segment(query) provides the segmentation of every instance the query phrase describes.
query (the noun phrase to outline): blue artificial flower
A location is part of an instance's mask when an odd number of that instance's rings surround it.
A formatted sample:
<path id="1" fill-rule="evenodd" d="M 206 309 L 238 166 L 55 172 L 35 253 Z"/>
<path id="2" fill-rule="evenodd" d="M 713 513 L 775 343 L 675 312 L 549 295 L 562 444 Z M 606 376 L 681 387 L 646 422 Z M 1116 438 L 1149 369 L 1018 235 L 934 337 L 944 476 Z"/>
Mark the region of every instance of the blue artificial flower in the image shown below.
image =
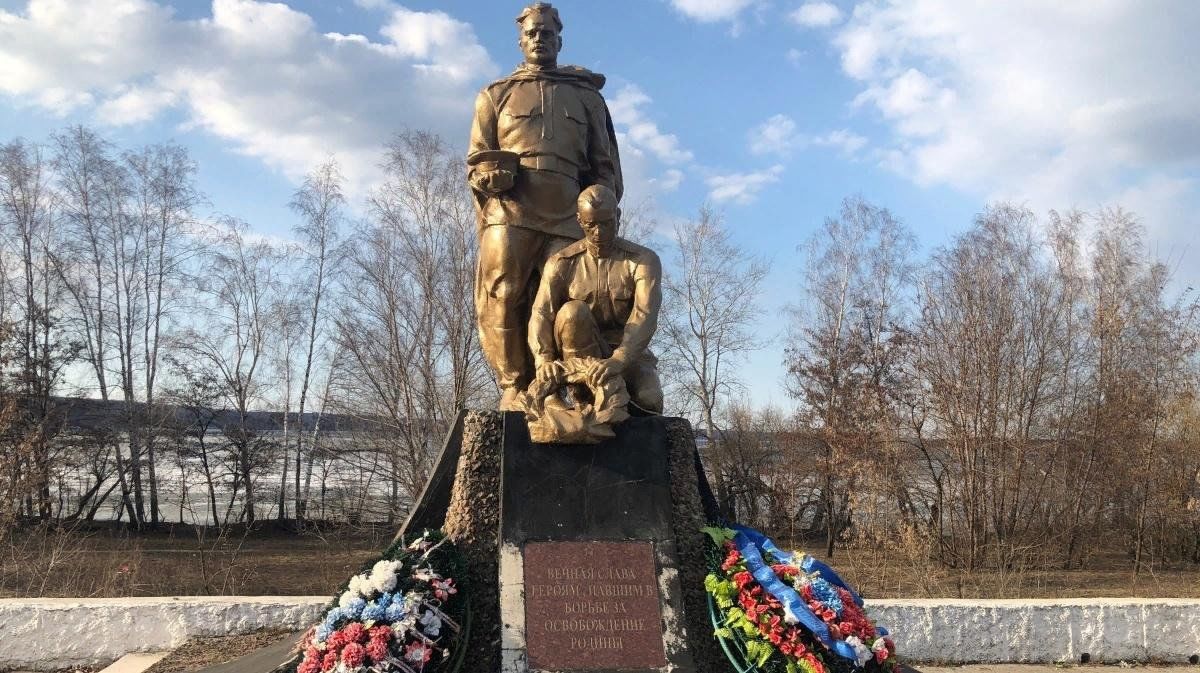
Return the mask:
<path id="1" fill-rule="evenodd" d="M 327 626 L 331 629 L 335 628 L 338 621 L 342 618 L 343 614 L 341 609 L 337 607 L 334 607 L 327 613 L 323 622 L 323 625 Z"/>
<path id="2" fill-rule="evenodd" d="M 819 577 L 813 577 L 811 583 L 811 588 L 814 598 L 833 611 L 840 617 L 844 607 L 840 597 L 834 587 L 824 579 Z"/>
<path id="3" fill-rule="evenodd" d="M 355 620 L 359 619 L 361 614 L 366 605 L 366 601 L 362 598 L 356 598 L 349 602 L 348 606 L 341 609 L 342 614 L 346 619 Z"/>
<path id="4" fill-rule="evenodd" d="M 381 609 L 386 610 L 390 605 L 396 594 L 385 592 L 375 599 L 375 601 Z"/>
<path id="5" fill-rule="evenodd" d="M 385 608 L 380 606 L 375 600 L 366 604 L 361 613 L 361 621 L 377 621 L 383 618 L 385 614 Z"/>
<path id="6" fill-rule="evenodd" d="M 403 619 L 408 612 L 404 597 L 397 595 L 385 611 L 385 618 L 390 622 L 395 622 Z"/>

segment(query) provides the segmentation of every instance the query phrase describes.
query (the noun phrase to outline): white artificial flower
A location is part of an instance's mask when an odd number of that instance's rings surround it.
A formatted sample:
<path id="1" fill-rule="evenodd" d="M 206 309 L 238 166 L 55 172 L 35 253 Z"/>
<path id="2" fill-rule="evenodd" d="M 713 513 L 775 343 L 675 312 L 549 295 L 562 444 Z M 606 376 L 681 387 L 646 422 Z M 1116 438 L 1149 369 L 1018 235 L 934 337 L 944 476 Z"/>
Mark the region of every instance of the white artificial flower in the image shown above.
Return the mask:
<path id="1" fill-rule="evenodd" d="M 402 564 L 392 561 L 380 561 L 375 564 L 370 575 L 369 582 L 373 590 L 381 593 L 385 593 L 394 589 L 397 583 L 396 570 Z"/>
<path id="2" fill-rule="evenodd" d="M 426 598 L 425 594 L 418 591 L 410 591 L 405 596 L 405 604 L 411 614 L 415 614 L 419 613 L 420 608 Z"/>
<path id="3" fill-rule="evenodd" d="M 353 600 L 358 597 L 358 593 L 352 588 L 342 593 L 337 604 L 342 608 L 348 608 Z M 351 584 L 353 584 L 352 580 Z"/>
<path id="4" fill-rule="evenodd" d="M 441 579 L 441 576 L 435 572 L 430 568 L 424 568 L 416 570 L 411 577 L 420 581 L 431 582 L 437 579 Z"/>
<path id="5" fill-rule="evenodd" d="M 417 622 L 417 616 L 410 612 L 401 619 L 392 623 L 392 631 L 397 637 L 402 638 L 408 633 L 415 629 Z"/>
<path id="6" fill-rule="evenodd" d="M 846 638 L 845 642 L 854 648 L 857 665 L 861 667 L 865 666 L 873 657 L 871 650 L 856 636 L 851 635 Z"/>
<path id="7" fill-rule="evenodd" d="M 360 575 L 355 575 L 350 580 L 348 584 L 348 590 L 356 595 L 365 595 L 364 588 L 364 583 L 365 577 Z"/>

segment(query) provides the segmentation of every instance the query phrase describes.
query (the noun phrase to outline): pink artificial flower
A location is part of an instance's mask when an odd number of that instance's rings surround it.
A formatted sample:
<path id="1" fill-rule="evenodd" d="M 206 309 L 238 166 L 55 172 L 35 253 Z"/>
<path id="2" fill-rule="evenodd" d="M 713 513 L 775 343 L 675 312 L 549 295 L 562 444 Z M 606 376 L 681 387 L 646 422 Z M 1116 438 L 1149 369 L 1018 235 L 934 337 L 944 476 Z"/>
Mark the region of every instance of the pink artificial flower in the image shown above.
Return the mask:
<path id="1" fill-rule="evenodd" d="M 448 578 L 444 580 L 435 580 L 431 583 L 435 591 L 435 597 L 440 600 L 446 600 L 449 596 L 457 593 L 457 589 L 454 587 L 452 579 Z"/>
<path id="2" fill-rule="evenodd" d="M 420 642 L 413 642 L 408 645 L 405 651 L 405 659 L 409 661 L 423 665 L 430 660 L 432 653 L 431 648 Z"/>
<path id="3" fill-rule="evenodd" d="M 338 660 L 337 651 L 327 651 L 322 661 L 321 668 L 322 672 L 333 670 L 337 666 Z"/>

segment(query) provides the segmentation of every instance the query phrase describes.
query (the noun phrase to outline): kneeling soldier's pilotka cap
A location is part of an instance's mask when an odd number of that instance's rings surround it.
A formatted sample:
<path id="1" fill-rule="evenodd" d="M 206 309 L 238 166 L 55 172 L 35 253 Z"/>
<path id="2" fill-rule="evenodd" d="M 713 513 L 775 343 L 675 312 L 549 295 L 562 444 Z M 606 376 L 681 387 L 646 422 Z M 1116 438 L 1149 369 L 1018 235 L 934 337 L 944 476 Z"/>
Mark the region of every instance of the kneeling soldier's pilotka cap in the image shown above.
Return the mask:
<path id="1" fill-rule="evenodd" d="M 597 184 L 588 187 L 581 192 L 577 200 L 577 206 L 580 217 L 586 216 L 586 221 L 593 222 L 616 218 L 619 214 L 618 201 L 614 192 L 606 186 L 601 184 Z"/>

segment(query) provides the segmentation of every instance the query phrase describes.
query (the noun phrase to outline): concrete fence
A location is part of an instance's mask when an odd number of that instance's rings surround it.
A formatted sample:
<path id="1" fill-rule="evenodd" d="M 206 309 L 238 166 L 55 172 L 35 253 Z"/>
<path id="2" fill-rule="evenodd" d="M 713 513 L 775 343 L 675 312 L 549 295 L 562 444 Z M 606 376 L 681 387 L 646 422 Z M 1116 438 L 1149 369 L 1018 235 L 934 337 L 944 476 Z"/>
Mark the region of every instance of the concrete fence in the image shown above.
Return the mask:
<path id="1" fill-rule="evenodd" d="M 1182 599 L 940 600 L 880 600 L 867 603 L 873 618 L 893 632 L 901 655 L 913 662 L 1017 662 L 1040 663 L 1077 661 L 1086 652 L 1093 661 L 1160 661 L 1181 663 L 1200 651 L 1200 600 Z M 128 653 L 169 650 L 194 637 L 240 634 L 266 628 L 303 629 L 319 618 L 328 597 L 254 597 L 250 596 L 110 599 L 0 599 L 0 669 L 46 670 L 107 664 Z"/>

